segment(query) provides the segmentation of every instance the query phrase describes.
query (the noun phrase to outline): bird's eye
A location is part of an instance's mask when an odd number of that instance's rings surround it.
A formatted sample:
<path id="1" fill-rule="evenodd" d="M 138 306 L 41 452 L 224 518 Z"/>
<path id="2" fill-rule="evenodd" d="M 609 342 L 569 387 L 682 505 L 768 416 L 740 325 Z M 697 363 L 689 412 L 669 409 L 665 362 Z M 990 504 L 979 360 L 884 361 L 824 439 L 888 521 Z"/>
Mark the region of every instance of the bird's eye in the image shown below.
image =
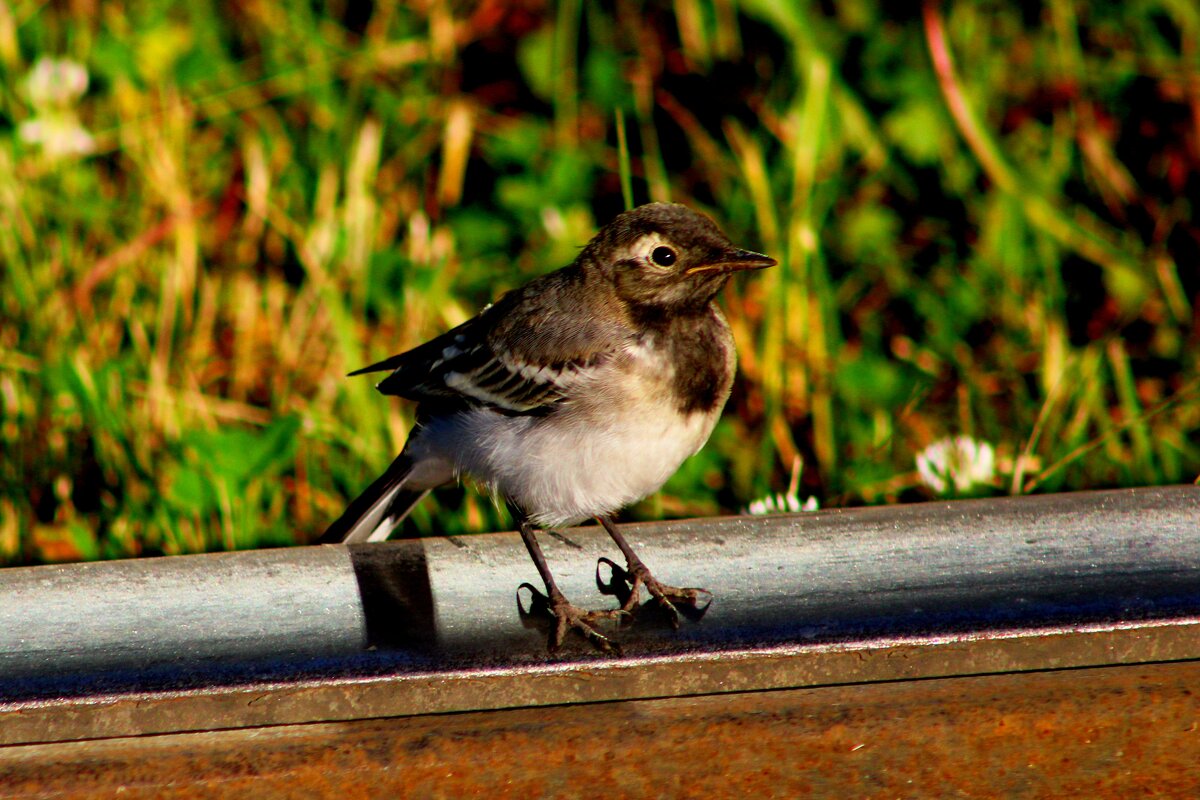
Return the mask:
<path id="1" fill-rule="evenodd" d="M 658 246 L 651 252 L 651 259 L 657 266 L 668 267 L 674 264 L 677 260 L 677 254 L 672 248 L 665 246 Z"/>

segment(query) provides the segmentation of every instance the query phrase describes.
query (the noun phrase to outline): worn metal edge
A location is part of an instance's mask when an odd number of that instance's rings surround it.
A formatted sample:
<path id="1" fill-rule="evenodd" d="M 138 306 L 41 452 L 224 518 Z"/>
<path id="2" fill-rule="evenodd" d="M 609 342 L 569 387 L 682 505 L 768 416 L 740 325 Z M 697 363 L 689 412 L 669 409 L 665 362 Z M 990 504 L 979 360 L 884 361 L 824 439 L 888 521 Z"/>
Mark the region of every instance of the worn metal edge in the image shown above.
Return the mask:
<path id="1" fill-rule="evenodd" d="M 833 644 L 794 645 L 613 660 L 588 659 L 555 664 L 257 684 L 161 692 L 90 696 L 0 704 L 0 746 L 418 715 L 853 684 L 1191 660 L 1200 660 L 1200 616 L 1174 619 L 872 640 Z"/>
<path id="2" fill-rule="evenodd" d="M 0 796 L 68 800 L 192 797 L 239 799 L 482 797 L 519 800 L 542 797 L 755 797 L 774 798 L 917 797 L 1194 798 L 1200 796 L 1200 748 L 1193 688 L 1200 683 L 1200 660 L 779 690 L 360 720 L 0 747 Z"/>

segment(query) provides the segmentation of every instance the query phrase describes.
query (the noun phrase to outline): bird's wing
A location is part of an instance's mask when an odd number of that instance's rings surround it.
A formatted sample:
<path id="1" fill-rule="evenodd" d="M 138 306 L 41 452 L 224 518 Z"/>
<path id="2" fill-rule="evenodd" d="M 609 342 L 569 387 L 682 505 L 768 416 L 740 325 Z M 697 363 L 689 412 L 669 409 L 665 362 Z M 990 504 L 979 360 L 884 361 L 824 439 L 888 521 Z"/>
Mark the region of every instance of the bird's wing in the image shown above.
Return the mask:
<path id="1" fill-rule="evenodd" d="M 546 410 L 569 395 L 571 388 L 590 370 L 623 353 L 628 339 L 623 327 L 575 313 L 512 313 L 515 303 L 506 298 L 474 318 L 419 347 L 350 374 L 389 370 L 393 372 L 376 386 L 383 393 L 421 401 L 448 400 L 495 407 L 513 413 L 535 413 Z M 538 320 L 538 324 L 522 325 L 519 320 Z"/>

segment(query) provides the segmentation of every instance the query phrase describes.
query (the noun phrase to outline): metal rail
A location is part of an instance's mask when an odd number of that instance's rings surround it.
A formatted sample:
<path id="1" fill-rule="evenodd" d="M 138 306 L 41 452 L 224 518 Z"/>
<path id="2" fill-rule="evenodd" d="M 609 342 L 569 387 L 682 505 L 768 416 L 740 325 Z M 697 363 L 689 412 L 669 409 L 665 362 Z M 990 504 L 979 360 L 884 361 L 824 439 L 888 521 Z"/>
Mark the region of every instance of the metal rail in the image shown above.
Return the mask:
<path id="1" fill-rule="evenodd" d="M 716 599 L 705 615 L 674 629 L 651 609 L 614 634 L 625 650 L 619 659 L 596 654 L 581 641 L 547 654 L 545 626 L 519 613 L 516 586 L 537 577 L 515 533 L 428 539 L 349 548 L 335 546 L 0 571 L 0 745 L 587 703 L 842 686 L 890 681 L 1200 659 L 1200 488 L 1185 486 L 626 526 L 626 535 L 662 580 L 710 588 Z M 581 605 L 612 606 L 596 585 L 596 558 L 615 555 L 603 531 L 585 527 L 543 539 L 548 557 L 566 593 Z"/>
<path id="2" fill-rule="evenodd" d="M 142 800 L 176 798 L 384 798 L 479 797 L 520 800 L 561 797 L 644 798 L 650 797 L 859 798 L 1194 798 L 1200 795 L 1195 688 L 1200 679 L 1200 661 L 1130 667 L 1037 672 L 460 713 L 8 747 L 0 747 L 0 797 Z"/>

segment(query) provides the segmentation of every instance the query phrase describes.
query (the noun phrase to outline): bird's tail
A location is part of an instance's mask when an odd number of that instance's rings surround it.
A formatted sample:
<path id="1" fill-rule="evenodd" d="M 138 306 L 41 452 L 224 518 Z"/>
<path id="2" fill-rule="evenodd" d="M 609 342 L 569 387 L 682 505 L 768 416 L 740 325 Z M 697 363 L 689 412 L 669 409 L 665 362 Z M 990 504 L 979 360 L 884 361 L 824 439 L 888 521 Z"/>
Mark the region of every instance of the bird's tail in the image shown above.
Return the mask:
<path id="1" fill-rule="evenodd" d="M 428 489 L 405 489 L 413 467 L 412 459 L 402 452 L 381 476 L 356 498 L 336 521 L 332 523 L 320 538 L 318 543 L 351 543 L 369 541 L 383 541 L 402 522 L 416 504 L 428 493 Z"/>

